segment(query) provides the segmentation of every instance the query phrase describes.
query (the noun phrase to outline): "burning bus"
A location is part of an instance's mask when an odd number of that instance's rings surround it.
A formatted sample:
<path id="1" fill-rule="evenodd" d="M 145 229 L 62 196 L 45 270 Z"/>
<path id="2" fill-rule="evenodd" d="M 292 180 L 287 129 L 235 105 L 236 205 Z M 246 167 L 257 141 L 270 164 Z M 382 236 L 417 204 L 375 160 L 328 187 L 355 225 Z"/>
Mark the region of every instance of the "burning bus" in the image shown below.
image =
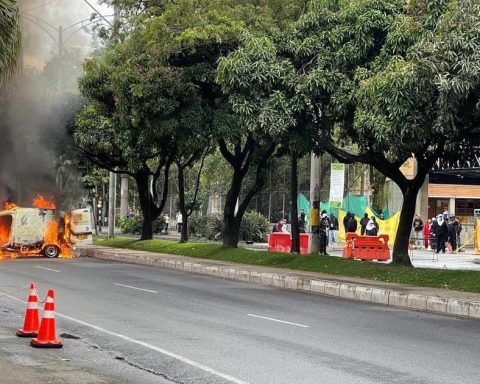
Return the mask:
<path id="1" fill-rule="evenodd" d="M 34 208 L 22 208 L 10 203 L 5 204 L 6 210 L 0 212 L 0 256 L 31 256 L 42 255 L 50 258 L 61 257 L 74 257 L 70 247 L 72 243 L 83 242 L 91 243 L 92 234 L 90 224 L 85 220 L 86 215 L 90 216 L 90 210 L 76 210 L 72 212 L 76 221 L 71 226 L 69 214 L 59 214 L 55 209 L 55 205 L 38 196 L 33 202 Z M 72 234 L 72 228 L 78 230 Z M 83 229 L 79 233 L 78 228 Z"/>

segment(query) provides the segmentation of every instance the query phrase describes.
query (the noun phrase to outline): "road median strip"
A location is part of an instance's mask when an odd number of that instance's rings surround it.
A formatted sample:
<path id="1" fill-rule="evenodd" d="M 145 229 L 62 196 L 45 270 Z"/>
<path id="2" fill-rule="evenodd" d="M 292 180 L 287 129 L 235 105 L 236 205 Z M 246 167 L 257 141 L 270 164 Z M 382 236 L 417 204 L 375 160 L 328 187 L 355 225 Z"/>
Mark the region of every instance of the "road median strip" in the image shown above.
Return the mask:
<path id="1" fill-rule="evenodd" d="M 458 316 L 473 319 L 480 319 L 480 300 L 463 299 L 455 296 L 455 292 L 449 292 L 449 296 L 443 296 L 440 291 L 434 295 L 428 295 L 415 292 L 416 287 L 408 286 L 406 292 L 390 288 L 371 286 L 349 282 L 337 281 L 334 276 L 329 280 L 306 276 L 302 276 L 294 271 L 288 273 L 272 272 L 270 268 L 258 266 L 253 267 L 235 266 L 224 263 L 212 265 L 210 260 L 202 262 L 190 260 L 188 257 L 122 249 L 109 248 L 100 246 L 85 246 L 76 248 L 78 255 L 83 256 L 142 265 L 153 266 L 185 272 L 213 276 L 237 281 L 253 283 L 267 286 L 353 300 L 395 307 L 445 315 Z M 459 292 L 459 296 L 463 293 Z"/>

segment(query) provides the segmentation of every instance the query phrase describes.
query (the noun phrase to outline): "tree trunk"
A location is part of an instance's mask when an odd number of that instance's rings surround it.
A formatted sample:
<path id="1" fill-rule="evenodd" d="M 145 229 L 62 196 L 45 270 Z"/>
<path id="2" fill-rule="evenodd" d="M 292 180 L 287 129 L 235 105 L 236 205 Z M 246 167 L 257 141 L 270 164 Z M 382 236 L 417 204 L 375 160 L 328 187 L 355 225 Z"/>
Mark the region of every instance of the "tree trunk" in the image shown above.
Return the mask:
<path id="1" fill-rule="evenodd" d="M 409 266 L 413 266 L 408 253 L 411 230 L 412 230 L 412 225 L 415 213 L 416 203 L 416 198 L 420 188 L 418 187 L 416 182 L 413 180 L 408 182 L 408 187 L 402 192 L 403 196 L 403 201 L 399 223 L 392 253 L 392 264 Z"/>
<path id="2" fill-rule="evenodd" d="M 228 192 L 227 192 L 224 209 L 224 214 L 222 230 L 223 240 L 223 247 L 228 248 L 234 248 L 238 247 L 240 222 L 243 215 L 236 215 L 235 210 L 244 176 L 242 174 L 240 169 L 234 169 L 231 186 Z"/>
<path id="3" fill-rule="evenodd" d="M 189 237 L 188 225 L 189 215 L 183 215 L 182 213 L 182 221 L 181 236 L 180 243 L 183 243 L 188 242 L 189 238 Z"/>
<path id="4" fill-rule="evenodd" d="M 291 209 L 291 224 L 292 238 L 291 253 L 300 253 L 300 240 L 298 224 L 298 208 L 297 204 L 298 186 L 298 179 L 297 175 L 298 167 L 298 158 L 296 153 L 293 149 L 291 152 L 291 178 L 290 187 Z"/>
<path id="5" fill-rule="evenodd" d="M 153 237 L 153 221 L 158 217 L 158 213 L 155 217 L 154 208 L 155 208 L 152 203 L 152 199 L 150 194 L 149 181 L 149 174 L 143 171 L 139 171 L 134 178 L 135 179 L 139 196 L 140 205 L 143 217 L 142 231 L 141 234 L 141 240 L 151 240 Z"/>
<path id="6" fill-rule="evenodd" d="M 181 164 L 177 163 L 178 175 L 178 181 L 179 203 L 179 209 L 182 216 L 182 225 L 180 243 L 188 242 L 188 215 L 187 210 L 185 204 L 185 184 L 184 169 Z"/>

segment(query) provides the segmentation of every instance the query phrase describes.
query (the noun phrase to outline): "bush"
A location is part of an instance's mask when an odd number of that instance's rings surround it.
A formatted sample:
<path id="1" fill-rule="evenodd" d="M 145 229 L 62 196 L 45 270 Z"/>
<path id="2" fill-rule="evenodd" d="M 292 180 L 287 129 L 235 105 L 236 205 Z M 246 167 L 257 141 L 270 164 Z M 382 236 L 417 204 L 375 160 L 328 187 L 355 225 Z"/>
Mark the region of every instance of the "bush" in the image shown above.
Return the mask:
<path id="1" fill-rule="evenodd" d="M 205 216 L 193 217 L 189 218 L 189 232 L 192 236 L 212 240 L 222 240 L 223 215 L 217 213 Z M 257 242 L 265 241 L 266 236 L 269 231 L 270 225 L 269 220 L 263 215 L 256 211 L 250 211 L 245 213 L 241 223 L 239 237 L 244 240 L 251 240 Z"/>
<path id="2" fill-rule="evenodd" d="M 250 240 L 256 242 L 264 242 L 269 231 L 271 225 L 267 217 L 256 211 L 249 211 L 244 214 L 240 227 L 240 238 L 246 241 Z"/>
<path id="3" fill-rule="evenodd" d="M 217 213 L 205 216 L 193 217 L 189 218 L 189 233 L 193 236 L 203 238 L 210 240 L 222 240 L 222 234 L 223 216 Z"/>
<path id="4" fill-rule="evenodd" d="M 120 218 L 118 221 L 122 233 L 127 234 L 141 234 L 141 231 L 143 223 L 143 215 L 136 215 L 138 216 Z M 157 234 L 161 232 L 163 228 L 163 223 L 164 221 L 162 216 L 153 221 L 153 234 Z"/>

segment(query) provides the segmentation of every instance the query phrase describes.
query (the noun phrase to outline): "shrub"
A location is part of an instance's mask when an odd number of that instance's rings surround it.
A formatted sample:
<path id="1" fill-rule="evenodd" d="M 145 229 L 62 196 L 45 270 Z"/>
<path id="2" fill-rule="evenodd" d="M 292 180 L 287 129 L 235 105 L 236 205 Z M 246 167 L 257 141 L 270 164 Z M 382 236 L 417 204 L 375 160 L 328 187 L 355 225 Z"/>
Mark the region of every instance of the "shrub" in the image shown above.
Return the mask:
<path id="1" fill-rule="evenodd" d="M 143 215 L 136 215 L 138 216 L 120 218 L 118 221 L 122 233 L 129 234 L 141 234 L 141 231 L 143 223 Z M 153 233 L 159 234 L 163 228 L 163 223 L 164 221 L 162 216 L 153 221 Z"/>
<path id="2" fill-rule="evenodd" d="M 249 211 L 244 214 L 240 227 L 240 238 L 246 241 L 249 240 L 257 242 L 261 242 L 265 241 L 266 236 L 268 233 L 271 225 L 267 217 L 256 211 Z"/>
<path id="3" fill-rule="evenodd" d="M 223 215 L 216 213 L 205 216 L 193 217 L 189 218 L 189 232 L 192 236 L 212 240 L 222 240 Z M 251 240 L 257 242 L 265 241 L 265 239 L 270 227 L 270 222 L 265 216 L 256 211 L 250 211 L 245 213 L 241 223 L 239 237 L 244 240 Z"/>
<path id="4" fill-rule="evenodd" d="M 221 214 L 216 213 L 205 216 L 193 217 L 189 218 L 189 231 L 192 236 L 203 238 L 210 240 L 220 240 L 222 237 L 222 232 L 223 218 Z"/>

